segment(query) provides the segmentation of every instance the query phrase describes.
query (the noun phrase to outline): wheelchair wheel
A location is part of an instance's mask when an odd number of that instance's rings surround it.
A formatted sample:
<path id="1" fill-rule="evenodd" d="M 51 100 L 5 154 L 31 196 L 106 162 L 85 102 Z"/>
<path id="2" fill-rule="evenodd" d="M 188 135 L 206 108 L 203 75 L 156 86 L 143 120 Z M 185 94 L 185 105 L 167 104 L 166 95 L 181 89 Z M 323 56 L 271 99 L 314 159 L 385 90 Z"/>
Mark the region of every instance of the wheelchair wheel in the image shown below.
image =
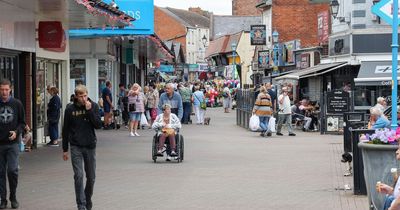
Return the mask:
<path id="1" fill-rule="evenodd" d="M 184 137 L 182 136 L 180 136 L 180 142 L 179 146 L 180 150 L 179 148 L 180 152 L 179 150 L 180 154 L 180 161 L 182 162 L 184 159 Z"/>
<path id="2" fill-rule="evenodd" d="M 156 163 L 157 157 L 157 137 L 155 136 L 153 137 L 152 148 L 152 159 L 154 162 L 155 163 Z"/>

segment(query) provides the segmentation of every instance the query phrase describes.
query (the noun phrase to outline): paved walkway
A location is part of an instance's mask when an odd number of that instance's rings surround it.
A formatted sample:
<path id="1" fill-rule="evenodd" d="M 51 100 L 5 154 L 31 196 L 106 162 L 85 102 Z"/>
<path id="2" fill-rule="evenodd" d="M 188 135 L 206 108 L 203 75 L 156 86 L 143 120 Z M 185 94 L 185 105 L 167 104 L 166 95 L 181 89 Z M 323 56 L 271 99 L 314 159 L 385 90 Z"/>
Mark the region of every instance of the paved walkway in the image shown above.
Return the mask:
<path id="1" fill-rule="evenodd" d="M 342 177 L 346 166 L 339 161 L 343 146 L 341 136 L 322 136 L 316 133 L 305 133 L 297 130 L 297 137 L 284 136 L 280 137 L 260 138 L 257 133 L 250 132 L 235 125 L 235 113 L 224 114 L 222 109 L 208 109 L 207 114 L 211 119 L 211 126 L 185 125 L 182 131 L 185 138 L 185 161 L 181 164 L 161 162 L 154 164 L 151 159 L 151 140 L 154 133 L 150 130 L 140 130 L 141 137 L 130 137 L 125 129 L 118 131 L 98 131 L 99 142 L 97 152 L 97 176 L 94 197 L 94 209 L 115 210 L 126 209 L 130 210 L 143 209 L 223 209 L 230 210 L 234 209 L 269 210 L 285 209 L 302 210 L 339 209 L 352 210 L 358 209 L 363 210 L 368 209 L 366 196 L 354 196 L 352 191 L 335 190 L 335 188 L 343 188 L 344 184 L 352 184 L 352 177 Z M 62 161 L 61 148 L 42 147 L 37 150 L 22 155 L 18 195 L 22 209 L 42 210 L 47 209 L 69 210 L 75 209 L 73 178 L 71 163 Z"/>

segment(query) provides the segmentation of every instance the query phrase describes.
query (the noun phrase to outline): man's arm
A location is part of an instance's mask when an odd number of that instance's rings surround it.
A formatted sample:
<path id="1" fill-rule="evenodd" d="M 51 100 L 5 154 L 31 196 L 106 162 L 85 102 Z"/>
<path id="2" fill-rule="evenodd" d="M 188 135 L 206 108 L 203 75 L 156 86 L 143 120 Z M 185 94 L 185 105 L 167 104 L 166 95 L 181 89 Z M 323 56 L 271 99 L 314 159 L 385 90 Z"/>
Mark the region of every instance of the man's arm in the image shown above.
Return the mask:
<path id="1" fill-rule="evenodd" d="M 63 152 L 68 152 L 69 141 L 70 127 L 71 120 L 70 117 L 70 111 L 67 106 L 67 108 L 64 114 L 64 121 L 62 131 L 62 140 Z"/>
<path id="2" fill-rule="evenodd" d="M 101 118 L 99 112 L 99 106 L 95 103 L 92 102 L 92 107 L 89 111 L 89 117 L 90 121 L 94 127 L 96 129 L 100 129 L 102 127 L 102 123 Z"/>
<path id="3" fill-rule="evenodd" d="M 16 136 L 17 136 L 23 133 L 24 129 L 26 125 L 25 118 L 25 113 L 24 108 L 21 102 L 19 100 L 18 103 L 19 108 L 18 119 L 18 124 L 16 132 Z"/>
<path id="4" fill-rule="evenodd" d="M 181 120 L 183 117 L 183 107 L 182 98 L 178 93 L 178 118 Z"/>
<path id="5" fill-rule="evenodd" d="M 113 107 L 112 101 L 111 101 L 109 96 L 107 94 L 106 99 L 106 100 L 110 105 L 112 109 Z"/>

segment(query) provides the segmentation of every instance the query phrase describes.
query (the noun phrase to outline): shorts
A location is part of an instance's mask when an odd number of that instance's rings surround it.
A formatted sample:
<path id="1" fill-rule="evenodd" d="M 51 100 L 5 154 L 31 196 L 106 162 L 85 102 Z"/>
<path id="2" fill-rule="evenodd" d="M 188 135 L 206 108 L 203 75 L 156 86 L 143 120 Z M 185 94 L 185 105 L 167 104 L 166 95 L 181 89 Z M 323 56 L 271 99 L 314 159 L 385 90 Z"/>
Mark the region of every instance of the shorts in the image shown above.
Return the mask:
<path id="1" fill-rule="evenodd" d="M 104 107 L 103 108 L 105 113 L 110 113 L 111 111 L 111 107 L 108 103 L 104 103 Z"/>
<path id="2" fill-rule="evenodd" d="M 143 113 L 139 112 L 130 112 L 129 114 L 131 122 L 132 121 L 140 121 L 141 119 L 141 114 Z"/>

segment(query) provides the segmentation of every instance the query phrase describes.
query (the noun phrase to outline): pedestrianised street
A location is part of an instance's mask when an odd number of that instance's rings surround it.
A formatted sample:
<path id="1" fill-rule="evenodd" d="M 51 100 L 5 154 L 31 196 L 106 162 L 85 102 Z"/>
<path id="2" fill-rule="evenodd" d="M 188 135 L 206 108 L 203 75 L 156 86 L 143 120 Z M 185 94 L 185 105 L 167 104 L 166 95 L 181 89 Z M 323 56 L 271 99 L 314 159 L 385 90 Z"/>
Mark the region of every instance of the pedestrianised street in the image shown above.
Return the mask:
<path id="1" fill-rule="evenodd" d="M 185 138 L 185 159 L 183 163 L 167 162 L 163 158 L 154 164 L 151 158 L 151 148 L 154 131 L 147 129 L 139 131 L 140 137 L 129 137 L 128 132 L 125 128 L 118 130 L 98 131 L 97 166 L 97 174 L 93 200 L 95 209 L 113 210 L 130 209 L 261 209 L 265 210 L 286 209 L 303 209 L 312 210 L 325 209 L 366 210 L 368 201 L 365 196 L 355 196 L 352 191 L 335 190 L 347 184 L 352 185 L 352 177 L 343 177 L 346 167 L 340 160 L 343 145 L 341 136 L 299 132 L 296 137 L 287 136 L 287 131 L 284 136 L 260 137 L 258 133 L 248 131 L 236 125 L 235 112 L 225 113 L 219 108 L 207 110 L 206 115 L 212 118 L 209 126 L 185 125 L 181 131 Z M 62 149 L 55 147 L 40 147 L 39 149 L 21 155 L 18 195 L 20 203 L 20 209 L 37 210 L 53 209 L 64 210 L 76 209 L 71 161 L 62 161 Z"/>

